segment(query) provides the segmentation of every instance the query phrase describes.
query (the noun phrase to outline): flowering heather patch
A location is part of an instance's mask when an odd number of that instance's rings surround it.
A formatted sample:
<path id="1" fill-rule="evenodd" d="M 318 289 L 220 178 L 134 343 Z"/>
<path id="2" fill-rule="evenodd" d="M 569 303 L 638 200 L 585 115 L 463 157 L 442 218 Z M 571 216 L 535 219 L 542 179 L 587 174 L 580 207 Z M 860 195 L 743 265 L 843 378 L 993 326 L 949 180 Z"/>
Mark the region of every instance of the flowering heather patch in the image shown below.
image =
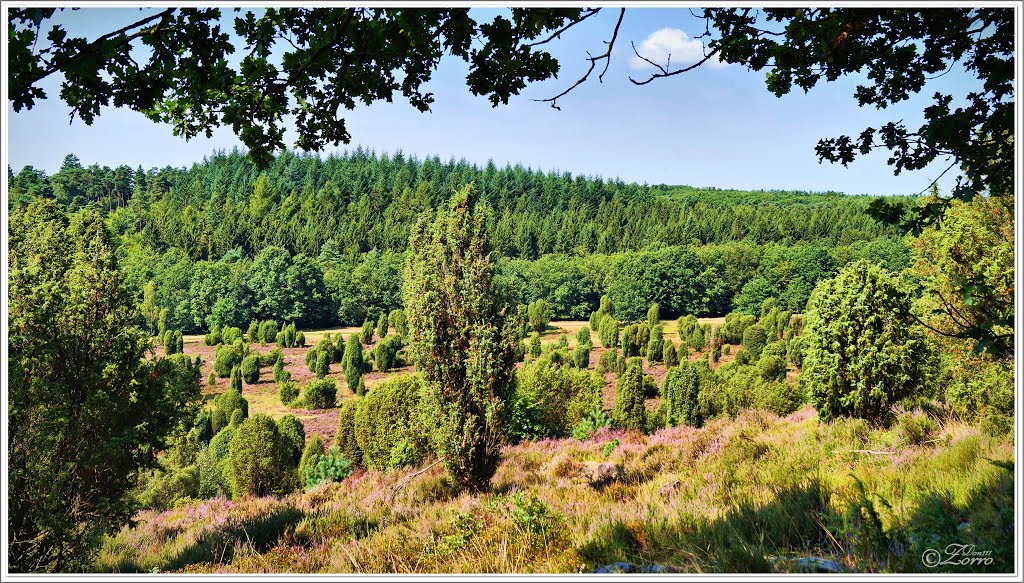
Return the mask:
<path id="1" fill-rule="evenodd" d="M 829 557 L 849 572 L 924 571 L 919 559 L 930 536 L 958 530 L 959 523 L 969 523 L 969 543 L 999 552 L 989 570 L 1006 571 L 1012 569 L 1012 474 L 990 460 L 1013 460 L 1012 442 L 984 436 L 978 429 L 949 419 L 941 426 L 936 445 L 901 446 L 890 431 L 849 420 L 820 425 L 812 408 L 805 408 L 783 419 L 763 411 L 742 411 L 735 419 L 715 418 L 701 428 L 673 427 L 648 435 L 604 428 L 588 440 L 548 439 L 507 446 L 488 493 L 459 492 L 438 464 L 404 482 L 415 470 L 355 472 L 345 480 L 281 498 L 218 499 L 190 504 L 163 513 L 139 512 L 134 525 L 109 538 L 96 565 L 98 571 L 264 572 L 467 573 L 585 572 L 615 561 L 661 565 L 671 570 L 691 572 L 787 571 L 797 569 L 800 557 Z M 622 474 L 606 484 L 593 483 L 592 468 L 601 462 L 621 466 Z M 879 517 L 876 526 L 864 521 L 868 508 Z M 893 455 L 869 455 L 864 450 L 891 450 Z"/>

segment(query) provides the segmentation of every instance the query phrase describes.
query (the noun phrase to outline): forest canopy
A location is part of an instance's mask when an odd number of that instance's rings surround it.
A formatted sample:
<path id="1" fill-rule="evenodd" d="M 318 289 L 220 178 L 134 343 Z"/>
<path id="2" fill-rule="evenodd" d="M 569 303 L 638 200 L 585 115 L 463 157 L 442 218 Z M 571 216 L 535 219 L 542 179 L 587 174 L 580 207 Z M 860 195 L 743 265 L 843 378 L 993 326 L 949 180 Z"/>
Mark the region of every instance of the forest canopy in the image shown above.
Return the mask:
<path id="1" fill-rule="evenodd" d="M 666 316 L 724 314 L 737 307 L 754 314 L 767 297 L 777 297 L 785 309 L 801 312 L 814 285 L 851 261 L 865 257 L 897 271 L 909 265 L 910 253 L 899 230 L 864 213 L 875 198 L 834 193 L 753 192 L 660 185 L 643 185 L 490 163 L 481 168 L 463 161 L 409 158 L 400 152 L 380 155 L 360 149 L 327 157 L 285 152 L 263 171 L 240 151 L 218 152 L 187 168 L 88 167 L 72 154 L 52 177 L 27 165 L 15 174 L 10 168 L 10 205 L 22 205 L 35 198 L 51 198 L 72 214 L 90 207 L 101 211 L 118 242 L 118 253 L 129 287 L 139 302 L 150 301 L 146 326 L 156 331 L 162 310 L 164 327 L 193 332 L 228 325 L 245 328 L 252 319 L 293 321 L 301 326 L 358 325 L 402 307 L 401 271 L 411 228 L 421 211 L 440 207 L 461 187 L 472 182 L 480 200 L 493 209 L 486 224 L 499 260 L 499 275 L 509 281 L 523 304 L 544 298 L 556 319 L 584 319 L 597 308 L 600 296 L 608 292 L 626 317 L 640 319 L 652 302 L 662 305 Z M 893 204 L 916 205 L 912 197 L 892 197 Z"/>

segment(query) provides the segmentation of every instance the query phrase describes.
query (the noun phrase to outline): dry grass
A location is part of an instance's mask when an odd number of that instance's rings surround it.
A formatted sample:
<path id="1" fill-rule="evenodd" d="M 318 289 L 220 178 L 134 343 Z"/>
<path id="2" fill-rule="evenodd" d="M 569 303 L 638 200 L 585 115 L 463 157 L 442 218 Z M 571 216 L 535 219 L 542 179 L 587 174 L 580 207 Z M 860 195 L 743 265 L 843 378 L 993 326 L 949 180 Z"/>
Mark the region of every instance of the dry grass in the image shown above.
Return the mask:
<path id="1" fill-rule="evenodd" d="M 472 573 L 584 572 L 609 562 L 655 563 L 686 572 L 791 571 L 798 556 L 830 557 L 849 571 L 926 571 L 919 559 L 925 547 L 959 541 L 993 551 L 993 571 L 1013 570 L 1012 474 L 998 465 L 1014 462 L 1012 441 L 987 437 L 969 425 L 947 420 L 941 424 L 937 442 L 923 446 L 896 446 L 892 432 L 851 420 L 821 425 L 809 406 L 783 419 L 762 411 L 744 411 L 735 419 L 717 419 L 698 429 L 682 426 L 647 435 L 605 430 L 586 441 L 546 440 L 506 447 L 489 491 L 477 494 L 457 491 L 439 465 L 429 469 L 391 498 L 393 487 L 412 471 L 358 472 L 342 482 L 277 499 L 211 500 L 163 513 L 141 512 L 137 523 L 108 540 L 96 568 L 101 571 L 166 570 L 189 572 Z M 584 473 L 585 462 L 610 461 L 624 468 L 621 481 L 595 488 Z M 858 450 L 886 450 L 890 455 L 865 455 Z"/>

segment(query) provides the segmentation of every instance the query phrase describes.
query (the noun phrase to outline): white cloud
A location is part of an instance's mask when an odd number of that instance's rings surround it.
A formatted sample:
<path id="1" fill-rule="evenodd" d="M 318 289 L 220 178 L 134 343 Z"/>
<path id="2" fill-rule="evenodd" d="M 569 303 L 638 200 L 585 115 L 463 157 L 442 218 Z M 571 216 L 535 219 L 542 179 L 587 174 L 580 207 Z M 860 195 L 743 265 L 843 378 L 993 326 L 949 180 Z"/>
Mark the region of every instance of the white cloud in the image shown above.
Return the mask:
<path id="1" fill-rule="evenodd" d="M 679 29 L 665 27 L 652 33 L 641 43 L 636 48 L 638 54 L 659 65 L 664 66 L 669 63 L 673 68 L 690 65 L 699 61 L 705 57 L 705 51 L 703 43 L 699 40 L 690 38 L 687 33 Z M 632 68 L 637 70 L 654 69 L 653 65 L 634 55 L 630 62 Z M 728 66 L 720 60 L 716 56 L 705 63 L 706 66 L 717 67 Z"/>

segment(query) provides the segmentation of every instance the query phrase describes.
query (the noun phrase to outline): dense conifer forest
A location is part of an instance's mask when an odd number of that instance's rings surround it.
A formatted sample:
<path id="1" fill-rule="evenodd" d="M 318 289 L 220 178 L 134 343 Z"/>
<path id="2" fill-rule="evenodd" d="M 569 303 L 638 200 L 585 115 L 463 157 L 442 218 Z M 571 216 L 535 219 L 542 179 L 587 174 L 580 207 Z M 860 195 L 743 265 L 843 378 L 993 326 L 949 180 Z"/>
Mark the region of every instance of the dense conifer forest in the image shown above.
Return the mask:
<path id="1" fill-rule="evenodd" d="M 418 159 L 398 153 L 379 155 L 359 149 L 325 158 L 284 153 L 262 172 L 241 152 L 217 152 L 188 168 L 98 167 L 69 154 L 60 170 L 50 176 L 29 166 L 10 173 L 10 206 L 23 204 L 35 197 L 51 197 L 71 213 L 90 206 L 100 211 L 119 240 L 118 254 L 132 292 L 143 307 L 147 328 L 198 332 L 214 326 L 246 326 L 253 319 L 292 321 L 307 327 L 355 325 L 401 307 L 401 271 L 412 225 L 421 212 L 443 206 L 453 192 L 467 184 L 492 211 L 486 226 L 501 262 L 500 274 L 510 280 L 524 305 L 541 298 L 550 304 L 553 318 L 584 319 L 598 308 L 599 297 L 607 292 L 627 319 L 641 318 L 651 303 L 660 303 L 669 318 L 683 315 L 720 316 L 735 309 L 753 314 L 769 296 L 778 298 L 784 309 L 800 313 L 815 285 L 851 261 L 866 258 L 898 272 L 909 264 L 910 254 L 898 231 L 864 213 L 873 197 L 786 191 L 746 191 L 632 183 L 488 163 L 483 169 L 462 160 Z"/>

